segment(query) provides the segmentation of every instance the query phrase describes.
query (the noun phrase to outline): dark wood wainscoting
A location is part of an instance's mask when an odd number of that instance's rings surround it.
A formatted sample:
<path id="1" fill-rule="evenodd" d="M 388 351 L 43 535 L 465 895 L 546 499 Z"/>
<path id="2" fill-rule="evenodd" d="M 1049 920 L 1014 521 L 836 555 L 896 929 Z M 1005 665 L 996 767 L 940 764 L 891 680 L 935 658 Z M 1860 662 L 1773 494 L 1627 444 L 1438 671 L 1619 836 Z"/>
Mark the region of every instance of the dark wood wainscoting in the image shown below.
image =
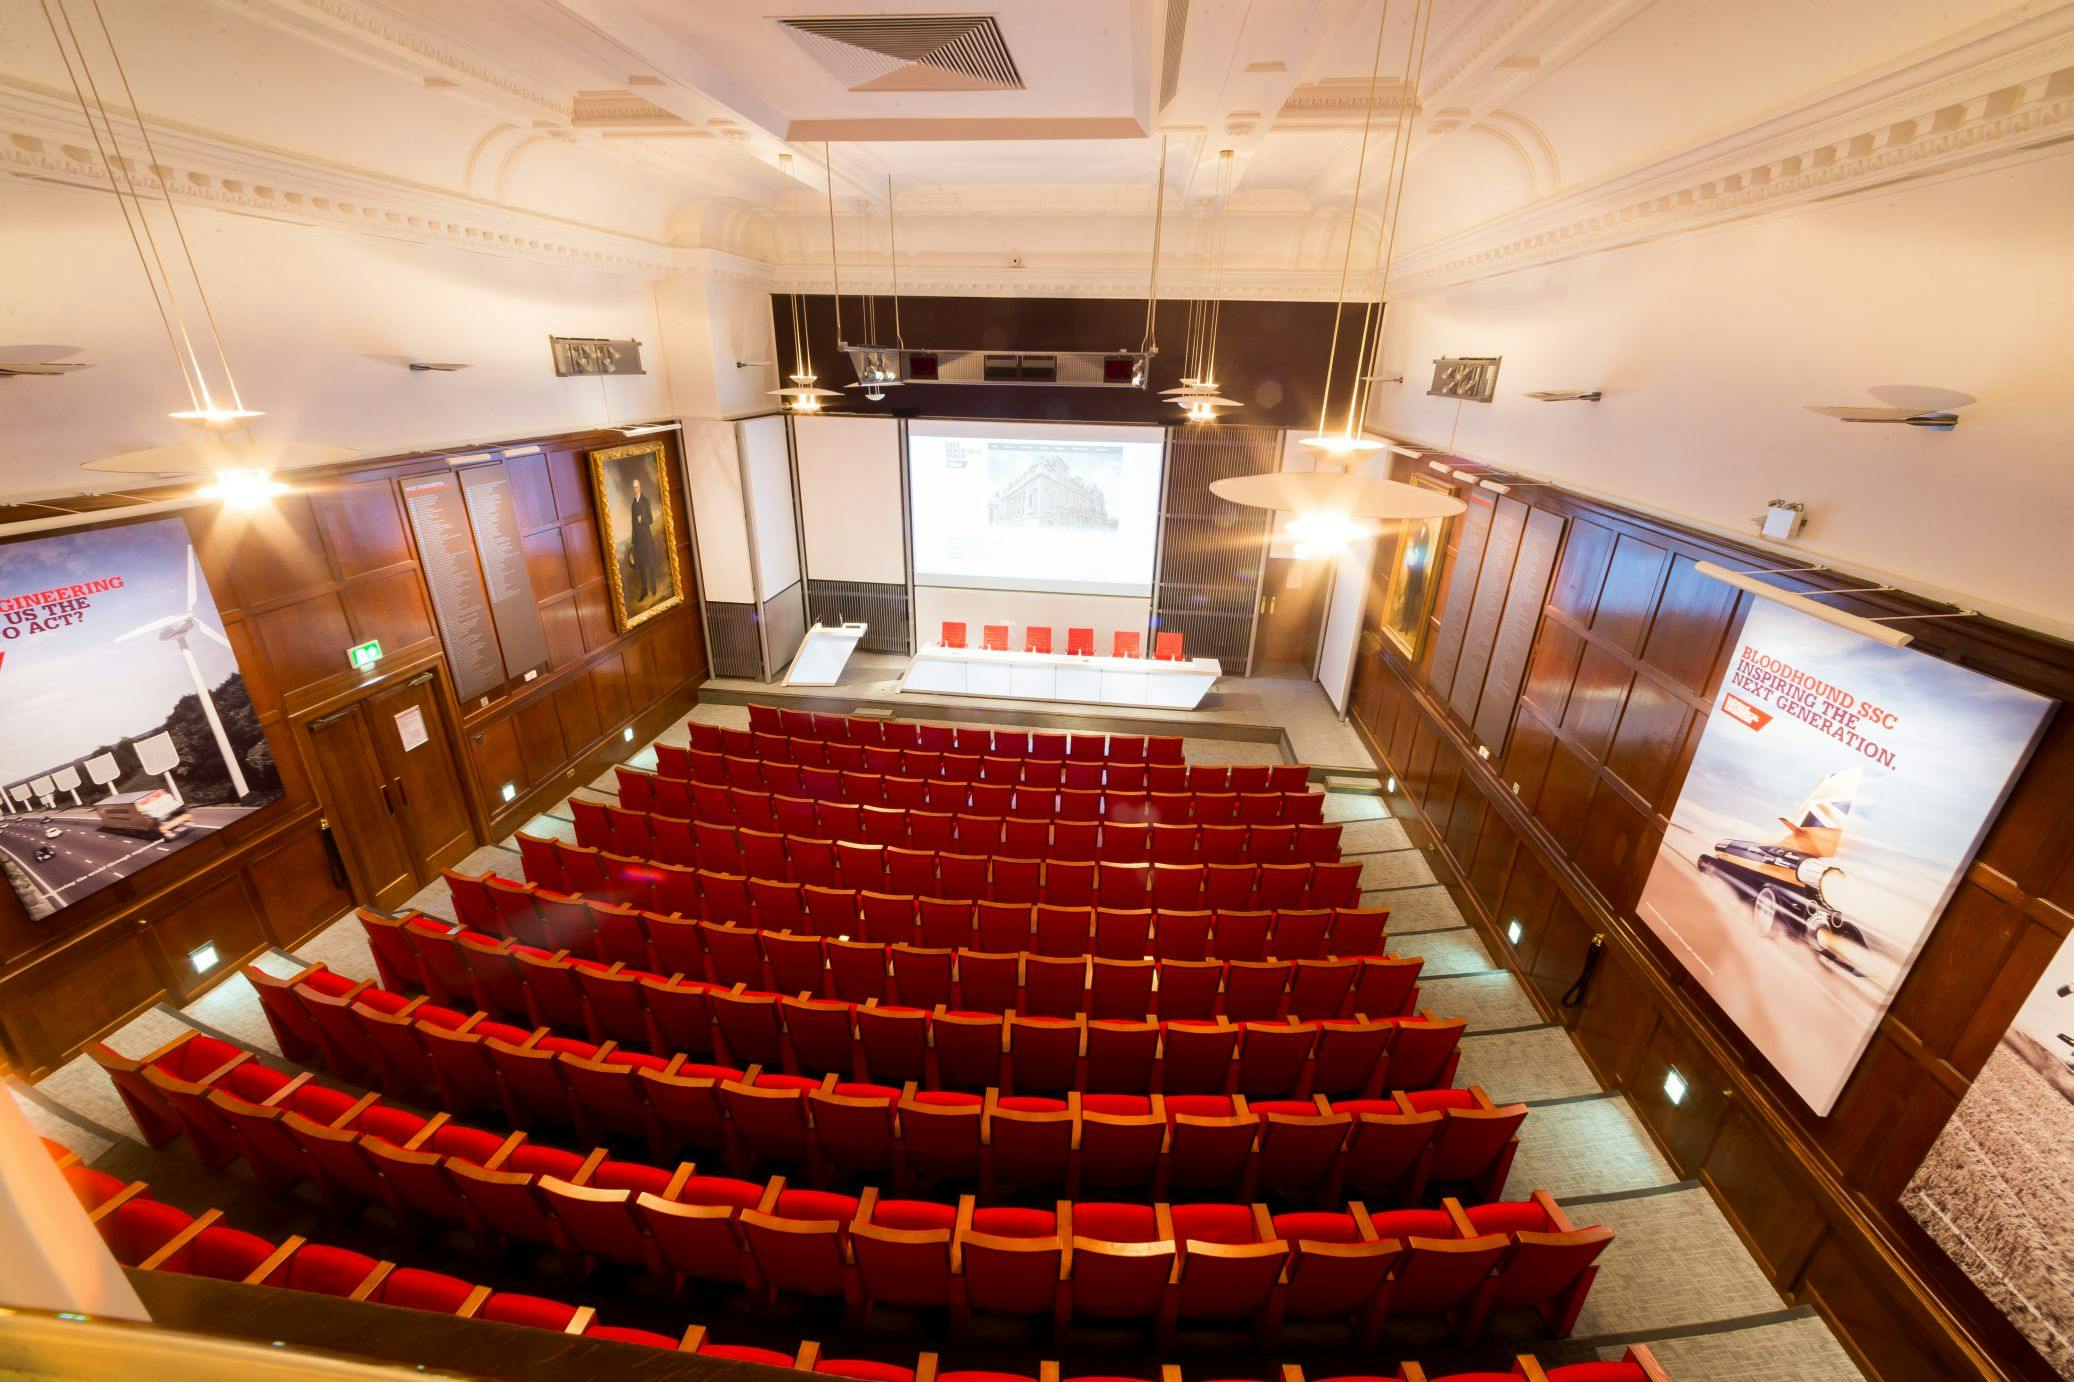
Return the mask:
<path id="1" fill-rule="evenodd" d="M 1562 524 L 1554 577 L 1528 601 L 1532 648 L 1517 692 L 1505 692 L 1495 659 L 1481 695 L 1461 695 L 1445 640 L 1429 636 L 1416 664 L 1380 635 L 1372 597 L 1353 686 L 1353 721 L 1397 779 L 1390 804 L 1499 960 L 1516 972 L 1545 1017 L 1563 1023 L 1604 1085 L 1624 1091 L 1679 1173 L 1704 1182 L 1781 1292 L 1821 1310 L 1866 1370 L 1884 1379 L 2051 1376 L 2040 1359 L 1898 1204 L 1901 1192 L 2074 918 L 2074 732 L 2064 711 L 2051 724 L 1830 1116 L 1811 1114 L 1633 911 L 1751 598 L 1694 572 L 1698 559 L 1750 570 L 1785 565 L 1773 556 L 1554 488 L 1514 488 L 1545 532 Z M 2074 646 L 1980 618 L 1920 622 L 1918 648 L 2052 697 L 2074 696 Z M 1840 598 L 1843 607 L 1869 616 L 1938 611 L 1943 607 L 1898 594 Z M 1562 1006 L 1597 936 L 1605 948 L 1581 1007 Z M 1679 1104 L 1663 1095 L 1663 1073 L 1674 1064 L 1691 1088 Z M 1808 576 L 1799 589 L 1865 584 L 1835 576 Z M 1493 637 L 1495 623 L 1470 619 L 1470 639 Z M 1484 565 L 1503 558 L 1494 530 Z"/>
<path id="2" fill-rule="evenodd" d="M 212 506 L 186 510 L 186 521 L 284 783 L 284 800 L 45 922 L 30 921 L 10 892 L 0 888 L 0 1064 L 31 1077 L 156 1002 L 186 1003 L 268 945 L 290 947 L 359 899 L 332 830 L 331 811 L 351 808 L 320 793 L 306 735 L 294 727 L 372 690 L 344 659 L 347 647 L 376 638 L 384 648 L 379 695 L 428 666 L 442 673 L 421 686 L 438 699 L 438 724 L 458 734 L 461 808 L 475 841 L 497 839 L 626 752 L 623 730 L 650 737 L 690 704 L 707 671 L 686 513 L 673 507 L 684 603 L 624 634 L 615 631 L 606 592 L 584 455 L 625 441 L 616 431 L 532 438 L 540 452 L 507 459 L 531 582 L 550 643 L 547 668 L 462 705 L 454 702 L 398 480 L 447 469 L 443 454 L 384 458 L 299 480 L 295 491 L 249 516 Z M 188 956 L 213 942 L 218 963 L 197 973 Z M 453 843 L 444 836 L 419 845 L 443 856 Z M 663 437 L 672 467 L 678 464 L 675 437 Z"/>

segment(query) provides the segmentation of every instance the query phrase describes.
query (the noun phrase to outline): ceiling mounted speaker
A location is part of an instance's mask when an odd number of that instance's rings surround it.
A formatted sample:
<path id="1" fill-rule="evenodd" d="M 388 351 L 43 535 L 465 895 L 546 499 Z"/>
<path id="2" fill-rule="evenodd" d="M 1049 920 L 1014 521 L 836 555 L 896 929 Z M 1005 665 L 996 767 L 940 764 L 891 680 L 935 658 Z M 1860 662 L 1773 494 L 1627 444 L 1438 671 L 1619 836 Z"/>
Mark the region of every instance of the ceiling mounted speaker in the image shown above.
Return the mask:
<path id="1" fill-rule="evenodd" d="M 812 57 L 854 92 L 978 91 L 1023 89 L 1024 84 L 993 15 L 904 14 L 783 18 L 777 20 Z"/>

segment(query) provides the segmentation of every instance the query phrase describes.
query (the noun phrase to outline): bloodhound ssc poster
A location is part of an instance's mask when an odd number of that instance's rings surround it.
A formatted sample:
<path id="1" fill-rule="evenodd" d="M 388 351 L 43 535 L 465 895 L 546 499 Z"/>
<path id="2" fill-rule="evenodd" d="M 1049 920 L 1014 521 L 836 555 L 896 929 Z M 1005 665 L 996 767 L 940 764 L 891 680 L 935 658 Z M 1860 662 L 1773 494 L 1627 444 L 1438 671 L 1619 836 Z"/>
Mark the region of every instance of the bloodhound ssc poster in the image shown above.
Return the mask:
<path id="1" fill-rule="evenodd" d="M 1639 914 L 1816 1113 L 1829 1113 L 2034 743 L 2053 701 L 1924 654 L 1888 647 L 1788 608 L 1761 603 L 1749 614 L 1639 903 Z"/>
<path id="2" fill-rule="evenodd" d="M 32 918 L 48 917 L 279 798 L 279 776 L 182 520 L 171 518 L 0 544 L 0 811 L 0 869 Z"/>

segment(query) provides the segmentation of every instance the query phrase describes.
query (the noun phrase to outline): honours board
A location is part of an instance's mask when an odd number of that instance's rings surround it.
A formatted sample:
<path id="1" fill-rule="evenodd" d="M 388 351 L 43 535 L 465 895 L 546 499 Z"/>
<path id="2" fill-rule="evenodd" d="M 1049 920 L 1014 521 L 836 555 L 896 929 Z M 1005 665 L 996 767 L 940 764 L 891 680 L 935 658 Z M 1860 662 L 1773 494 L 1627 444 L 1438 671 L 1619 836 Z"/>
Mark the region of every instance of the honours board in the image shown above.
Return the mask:
<path id="1" fill-rule="evenodd" d="M 506 678 L 515 678 L 548 663 L 548 645 L 521 540 L 519 524 L 508 474 L 502 462 L 468 467 L 458 472 Z"/>
<path id="2" fill-rule="evenodd" d="M 545 639 L 520 550 L 507 479 L 499 465 L 479 468 L 497 471 L 496 477 L 464 484 L 465 473 L 412 477 L 399 482 L 458 699 L 464 702 L 493 692 L 508 680 L 545 660 Z M 507 649 L 499 638 L 508 624 L 512 646 Z"/>

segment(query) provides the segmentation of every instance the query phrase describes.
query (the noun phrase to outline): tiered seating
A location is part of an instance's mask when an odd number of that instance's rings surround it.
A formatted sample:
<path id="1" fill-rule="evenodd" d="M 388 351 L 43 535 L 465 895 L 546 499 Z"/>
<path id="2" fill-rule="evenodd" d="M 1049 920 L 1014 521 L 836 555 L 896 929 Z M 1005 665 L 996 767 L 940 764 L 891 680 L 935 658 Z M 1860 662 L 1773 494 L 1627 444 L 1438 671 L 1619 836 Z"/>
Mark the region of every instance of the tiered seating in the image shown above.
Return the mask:
<path id="1" fill-rule="evenodd" d="M 692 820 L 696 861 L 719 868 L 744 855 L 756 834 L 778 833 L 804 839 L 1023 858 L 1181 864 L 1331 862 L 1338 860 L 1341 823 L 1283 821 L 1221 824 L 1197 822 L 1158 802 L 1147 807 L 1151 818 L 1027 816 L 891 807 L 716 786 L 697 793 L 682 784 L 622 766 L 616 770 L 619 807 L 578 798 L 570 802 L 579 844 L 628 854 L 650 844 L 676 844 L 680 831 L 639 817 Z M 1301 816 L 1321 807 L 1290 807 L 1284 795 L 1281 809 Z"/>
<path id="2" fill-rule="evenodd" d="M 737 752 L 741 734 L 767 734 L 832 743 L 1055 761 L 1182 764 L 1183 740 L 1177 736 L 1152 736 L 1027 732 L 1005 726 L 956 725 L 812 713 L 755 703 L 748 707 L 748 731 L 732 730 L 692 722 L 687 725 L 691 748 Z"/>
<path id="3" fill-rule="evenodd" d="M 704 839 L 695 826 L 668 816 L 643 816 L 637 811 L 612 811 L 612 824 L 587 831 L 592 841 L 609 836 L 636 852 L 626 856 L 582 842 L 520 838 L 528 870 L 550 878 L 602 878 L 587 890 L 637 890 L 661 868 L 673 894 L 754 894 L 758 883 L 777 882 L 934 899 L 1007 903 L 1058 903 L 1072 907 L 1161 907 L 1175 911 L 1205 907 L 1352 907 L 1361 894 L 1361 862 L 1295 861 L 1288 863 L 1148 863 L 1142 859 L 1040 859 L 892 847 L 744 830 Z M 651 827 L 661 834 L 634 839 Z"/>
<path id="4" fill-rule="evenodd" d="M 342 1076 L 374 1075 L 391 1094 L 458 1113 L 492 1108 L 520 1127 L 545 1119 L 571 1126 L 589 1141 L 610 1135 L 644 1138 L 655 1155 L 673 1155 L 691 1147 L 723 1151 L 737 1170 L 761 1159 L 803 1165 L 818 1184 L 832 1170 L 890 1174 L 903 1189 L 914 1172 L 929 1177 L 1078 1188 L 1084 1179 L 1105 1186 L 1265 1189 L 1332 1200 L 1346 1186 L 1415 1201 L 1430 1181 L 1467 1182 L 1486 1199 L 1501 1193 L 1526 1107 L 1495 1108 L 1480 1088 L 1401 1091 L 1380 1097 L 1380 1062 L 1366 1062 L 1368 1090 L 1335 1102 L 1324 1093 L 1249 1101 L 1246 1094 L 1085 1092 L 1069 1081 L 1102 1079 L 1105 1089 L 1148 1087 L 1157 1045 L 1112 1043 L 1123 1077 L 1101 1058 L 1112 1046 L 1106 1025 L 1062 1028 L 1066 1041 L 1031 1047 L 1022 1063 L 984 1053 L 1022 1083 L 965 1092 L 849 1080 L 847 1071 L 815 1077 L 706 1063 L 515 1027 L 348 980 L 316 965 L 288 982 L 250 971 L 280 1044 L 299 1059 L 317 1052 Z M 1345 1062 L 1328 1050 L 1325 1064 L 1362 1079 L 1363 1051 L 1349 1046 Z M 1236 1080 L 1288 1078 L 1240 1058 Z M 145 1069 L 143 1079 L 162 1090 L 170 1078 Z M 1094 1063 L 1076 1061 L 1076 1042 L 1097 1054 Z"/>
<path id="5" fill-rule="evenodd" d="M 595 1307 L 573 1305 L 543 1297 L 493 1291 L 492 1287 L 292 1236 L 280 1243 L 221 1224 L 221 1209 L 194 1215 L 148 1196 L 145 1182 L 127 1183 L 81 1165 L 68 1148 L 46 1142 L 118 1262 L 129 1268 L 217 1278 L 252 1285 L 322 1294 L 472 1319 L 542 1328 L 565 1334 L 859 1378 L 861 1382 L 931 1382 L 937 1366 L 934 1354 L 923 1354 L 913 1369 L 871 1362 L 869 1373 L 855 1371 L 857 1364 L 819 1358 L 819 1344 L 806 1341 L 795 1355 L 708 1342 L 703 1326 L 691 1325 L 678 1337 L 599 1323 Z"/>
<path id="6" fill-rule="evenodd" d="M 1079 786 L 841 769 L 693 753 L 682 763 L 672 754 L 661 754 L 656 774 L 627 768 L 625 779 L 641 799 L 668 813 L 721 823 L 755 824 L 764 810 L 756 799 L 774 796 L 838 805 L 869 806 L 1039 820 L 1228 824 L 1316 823 L 1322 820 L 1323 794 L 1300 789 L 1278 790 L 1271 785 L 1243 792 L 1199 790 L 1185 787 L 1166 791 L 1138 784 L 1138 770 L 1133 770 L 1127 787 L 1118 769 L 1106 769 L 1103 786 Z M 1036 764 L 1018 760 L 1017 778 L 1029 778 Z M 972 770 L 952 755 L 947 762 L 960 771 Z M 1174 780 L 1145 773 L 1145 783 Z M 691 776 L 676 776 L 678 766 Z"/>
<path id="7" fill-rule="evenodd" d="M 835 1297 L 862 1311 L 879 1302 L 1050 1317 L 1062 1331 L 1078 1318 L 1155 1321 L 1163 1335 L 1183 1320 L 1252 1320 L 1268 1345 L 1283 1318 L 1349 1319 L 1368 1347 L 1393 1315 L 1445 1316 L 1462 1339 L 1478 1338 L 1491 1311 L 1537 1310 L 1558 1334 L 1570 1329 L 1612 1231 L 1574 1227 L 1552 1198 L 1375 1213 L 1352 1201 L 1342 1211 L 1272 1214 L 1264 1204 L 1058 1201 L 1052 1209 L 979 1206 L 975 1200 L 883 1199 L 868 1185 L 858 1195 L 701 1175 L 690 1162 L 671 1168 L 539 1146 L 519 1132 L 507 1137 L 329 1089 L 256 1065 L 248 1053 L 199 1034 L 138 1063 L 96 1050 L 142 1125 L 187 1132 L 208 1164 L 248 1156 L 276 1186 L 310 1175 L 342 1211 L 375 1201 L 405 1219 L 464 1225 L 491 1239 L 545 1243 L 582 1262 L 604 1260 L 646 1270 L 673 1290 L 691 1279 L 740 1283 L 772 1303 L 778 1295 Z"/>
<path id="8" fill-rule="evenodd" d="M 1065 983 L 1042 992 L 1044 1012 L 1020 1012 L 1030 986 L 1008 984 L 1015 971 L 959 971 L 953 953 L 876 947 L 830 945 L 832 1000 L 695 979 L 547 952 L 416 916 L 398 928 L 377 917 L 370 923 L 391 978 L 399 988 L 422 988 L 443 1004 L 461 1003 L 533 1024 L 700 1055 L 720 1053 L 776 1067 L 972 1085 L 1032 1083 L 1046 1071 L 1101 1072 L 1102 1088 L 1154 1089 L 1135 1080 L 1158 1080 L 1161 1092 L 1344 1093 L 1380 1086 L 1386 1072 L 1401 1087 L 1441 1086 L 1452 1082 L 1464 1020 L 1420 1016 L 1282 1017 L 1280 1021 L 1153 1015 L 1142 1010 L 1188 997 L 1175 987 L 1150 996 L 1141 982 L 1113 1019 Z M 1405 992 L 1416 968 L 1387 961 L 1362 971 L 1380 1005 Z M 1066 960 L 1067 977 L 1111 972 L 1144 977 L 1143 964 L 1094 960 L 1079 970 Z M 1242 971 L 1274 978 L 1298 969 L 1271 962 Z M 1206 983 L 1194 996 L 1205 1002 L 1231 994 Z M 991 993 L 999 1005 L 950 1007 Z M 276 981 L 252 970 L 263 996 Z M 911 953 L 915 970 L 886 969 Z M 1263 1008 L 1281 1002 L 1279 986 L 1267 992 Z M 1216 961 L 1182 971 L 1215 975 Z M 842 968 L 858 951 L 863 953 L 854 974 Z M 936 1002 L 889 1002 L 917 993 Z M 1160 961 L 1160 974 L 1170 979 L 1177 965 Z"/>
<path id="9" fill-rule="evenodd" d="M 466 926 L 531 944 L 635 961 L 689 955 L 686 970 L 697 972 L 701 947 L 696 937 L 680 932 L 665 946 L 654 938 L 674 926 L 705 925 L 817 939 L 1034 954 L 1052 957 L 1245 962 L 1384 955 L 1388 908 L 1284 908 L 1271 910 L 1157 910 L 925 898 L 910 908 L 903 897 L 838 889 L 765 889 L 751 895 L 783 925 L 742 927 L 726 920 L 689 921 L 680 914 L 630 908 L 592 894 L 555 888 L 544 880 L 529 882 L 447 871 L 443 873 L 459 917 Z"/>
<path id="10" fill-rule="evenodd" d="M 724 987 L 739 983 L 770 991 L 858 1003 L 872 1000 L 1061 1017 L 1204 1019 L 1221 1016 L 1237 1021 L 1411 1016 L 1416 1010 L 1422 959 L 1358 953 L 1304 959 L 1208 960 L 1123 959 L 1079 950 L 1058 954 L 1020 948 L 1031 943 L 1007 924 L 980 938 L 1005 949 L 848 939 L 817 934 L 818 926 L 773 930 L 667 917 L 508 884 L 492 878 L 456 883 L 457 911 L 475 925 L 464 927 L 416 914 L 394 919 L 363 910 L 359 918 L 391 975 L 451 997 L 473 991 L 487 1007 L 507 985 L 475 973 L 479 964 L 498 965 L 482 948 L 501 943 L 527 960 L 521 979 L 537 965 L 573 965 L 592 973 L 621 964 L 618 987 L 670 977 Z M 1123 950 L 1134 922 L 1141 938 L 1148 913 L 1123 914 L 1107 948 Z M 952 941 L 972 933 L 969 922 L 924 929 L 922 940 Z M 443 938 L 461 953 L 426 959 L 420 949 Z M 1074 932 L 1062 926 L 1048 942 L 1071 945 Z M 563 980 L 564 987 L 585 982 L 580 974 Z"/>

